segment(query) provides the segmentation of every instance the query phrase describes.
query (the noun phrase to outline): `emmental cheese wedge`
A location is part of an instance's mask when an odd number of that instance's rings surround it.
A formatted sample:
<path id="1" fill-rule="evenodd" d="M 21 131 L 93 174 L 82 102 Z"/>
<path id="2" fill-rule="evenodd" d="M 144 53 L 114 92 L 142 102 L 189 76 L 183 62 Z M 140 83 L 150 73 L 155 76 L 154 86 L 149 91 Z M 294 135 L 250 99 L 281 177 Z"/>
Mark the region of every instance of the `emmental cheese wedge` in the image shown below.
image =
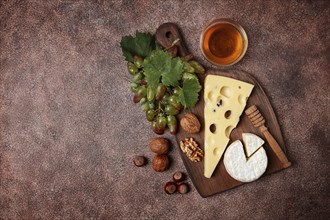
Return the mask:
<path id="1" fill-rule="evenodd" d="M 205 102 L 204 109 L 205 135 L 204 152 L 205 152 L 204 163 L 204 176 L 210 179 L 229 141 L 231 131 L 237 126 L 240 117 L 246 105 L 247 100 L 251 93 L 254 85 L 241 81 L 226 77 L 214 75 L 209 75 L 205 78 L 204 91 L 204 98 Z"/>
<path id="2" fill-rule="evenodd" d="M 230 145 L 227 149 L 225 153 L 223 162 L 226 170 L 229 175 L 235 179 L 242 182 L 250 182 L 255 180 L 262 176 L 266 170 L 268 163 L 268 159 L 265 151 L 263 147 L 258 144 L 260 138 L 257 135 L 251 136 L 253 145 L 248 144 L 243 140 L 245 147 L 245 152 L 252 152 L 251 155 L 246 157 L 241 141 L 237 140 Z M 252 149 L 256 149 L 256 151 L 252 151 Z"/>

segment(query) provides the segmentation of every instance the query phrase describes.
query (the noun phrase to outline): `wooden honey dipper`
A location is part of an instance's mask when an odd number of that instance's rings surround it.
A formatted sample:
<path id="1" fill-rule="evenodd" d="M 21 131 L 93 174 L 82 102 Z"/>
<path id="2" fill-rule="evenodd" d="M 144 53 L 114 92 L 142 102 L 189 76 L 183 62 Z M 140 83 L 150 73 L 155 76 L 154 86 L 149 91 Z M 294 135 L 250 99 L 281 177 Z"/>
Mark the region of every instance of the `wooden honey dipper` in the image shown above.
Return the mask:
<path id="1" fill-rule="evenodd" d="M 255 105 L 251 105 L 247 110 L 244 111 L 254 126 L 255 127 L 260 129 L 260 130 L 264 135 L 266 139 L 273 151 L 282 163 L 285 169 L 286 168 L 290 166 L 291 166 L 291 162 L 289 162 L 286 156 L 277 142 L 270 132 L 269 132 L 267 127 L 263 124 L 265 124 L 265 120 L 263 116 L 261 114 L 258 109 Z"/>

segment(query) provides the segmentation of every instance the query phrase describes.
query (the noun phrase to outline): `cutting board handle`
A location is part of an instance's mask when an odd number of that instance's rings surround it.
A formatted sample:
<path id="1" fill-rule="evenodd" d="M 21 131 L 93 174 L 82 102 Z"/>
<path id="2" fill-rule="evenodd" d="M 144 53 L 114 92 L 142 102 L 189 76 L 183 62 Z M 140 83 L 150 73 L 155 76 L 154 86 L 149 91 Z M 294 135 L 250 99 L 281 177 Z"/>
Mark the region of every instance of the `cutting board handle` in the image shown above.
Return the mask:
<path id="1" fill-rule="evenodd" d="M 160 25 L 156 31 L 155 37 L 158 44 L 165 48 L 169 48 L 175 40 L 179 39 L 179 40 L 176 44 L 178 47 L 178 54 L 183 57 L 188 55 L 190 54 L 186 47 L 184 46 L 182 34 L 181 36 L 179 29 L 177 25 L 173 23 L 165 23 L 161 25 Z"/>

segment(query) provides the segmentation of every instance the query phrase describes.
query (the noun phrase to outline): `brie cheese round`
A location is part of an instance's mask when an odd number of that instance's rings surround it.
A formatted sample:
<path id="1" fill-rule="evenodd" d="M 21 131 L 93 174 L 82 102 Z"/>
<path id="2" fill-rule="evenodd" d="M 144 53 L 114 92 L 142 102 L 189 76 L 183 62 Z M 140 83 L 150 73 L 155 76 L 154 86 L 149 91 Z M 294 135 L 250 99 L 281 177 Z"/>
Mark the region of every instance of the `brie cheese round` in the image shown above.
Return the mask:
<path id="1" fill-rule="evenodd" d="M 246 156 L 249 157 L 264 144 L 264 140 L 263 140 L 258 136 L 254 134 L 250 133 L 243 133 L 242 136 L 245 147 Z"/>
<path id="2" fill-rule="evenodd" d="M 268 160 L 266 153 L 264 149 L 260 144 L 261 142 L 263 145 L 263 140 L 259 138 L 259 137 L 255 135 L 253 136 L 249 135 L 247 136 L 243 134 L 243 140 L 245 144 L 247 155 L 245 154 L 242 142 L 239 140 L 237 140 L 230 145 L 227 149 L 224 156 L 224 165 L 226 170 L 230 176 L 239 181 L 244 182 L 250 182 L 255 180 L 259 178 L 266 171 Z"/>

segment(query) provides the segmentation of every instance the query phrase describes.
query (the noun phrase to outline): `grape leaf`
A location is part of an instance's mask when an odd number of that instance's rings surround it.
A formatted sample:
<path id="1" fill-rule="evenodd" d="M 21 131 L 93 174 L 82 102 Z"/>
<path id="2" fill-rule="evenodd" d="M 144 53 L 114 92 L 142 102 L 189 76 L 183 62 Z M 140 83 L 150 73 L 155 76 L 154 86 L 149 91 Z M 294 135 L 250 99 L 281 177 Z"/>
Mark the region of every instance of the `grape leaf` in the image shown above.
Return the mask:
<path id="1" fill-rule="evenodd" d="M 155 90 L 160 81 L 166 86 L 179 86 L 179 80 L 181 79 L 183 70 L 183 64 L 180 58 L 172 58 L 167 52 L 160 50 L 156 50 L 151 53 L 150 57 L 149 57 L 144 60 L 144 72 L 148 86 Z"/>
<path id="2" fill-rule="evenodd" d="M 183 70 L 183 64 L 181 59 L 177 57 L 171 60 L 171 66 L 169 71 L 165 72 L 163 72 L 162 76 L 162 83 L 167 86 L 178 86 L 179 84 L 179 80 L 181 79 Z"/>
<path id="3" fill-rule="evenodd" d="M 199 93 L 202 87 L 201 86 L 199 83 L 198 79 L 188 79 L 183 81 L 183 87 L 179 90 L 178 95 L 178 101 L 186 108 L 190 108 L 195 106 L 198 101 L 198 99 Z"/>
<path id="4" fill-rule="evenodd" d="M 131 35 L 122 37 L 120 44 L 122 49 L 123 55 L 127 61 L 133 62 L 134 60 L 134 55 L 138 55 L 144 58 L 150 55 L 152 50 L 154 50 L 156 47 L 154 36 L 148 33 L 142 33 L 137 31 L 135 37 L 129 36 Z"/>

